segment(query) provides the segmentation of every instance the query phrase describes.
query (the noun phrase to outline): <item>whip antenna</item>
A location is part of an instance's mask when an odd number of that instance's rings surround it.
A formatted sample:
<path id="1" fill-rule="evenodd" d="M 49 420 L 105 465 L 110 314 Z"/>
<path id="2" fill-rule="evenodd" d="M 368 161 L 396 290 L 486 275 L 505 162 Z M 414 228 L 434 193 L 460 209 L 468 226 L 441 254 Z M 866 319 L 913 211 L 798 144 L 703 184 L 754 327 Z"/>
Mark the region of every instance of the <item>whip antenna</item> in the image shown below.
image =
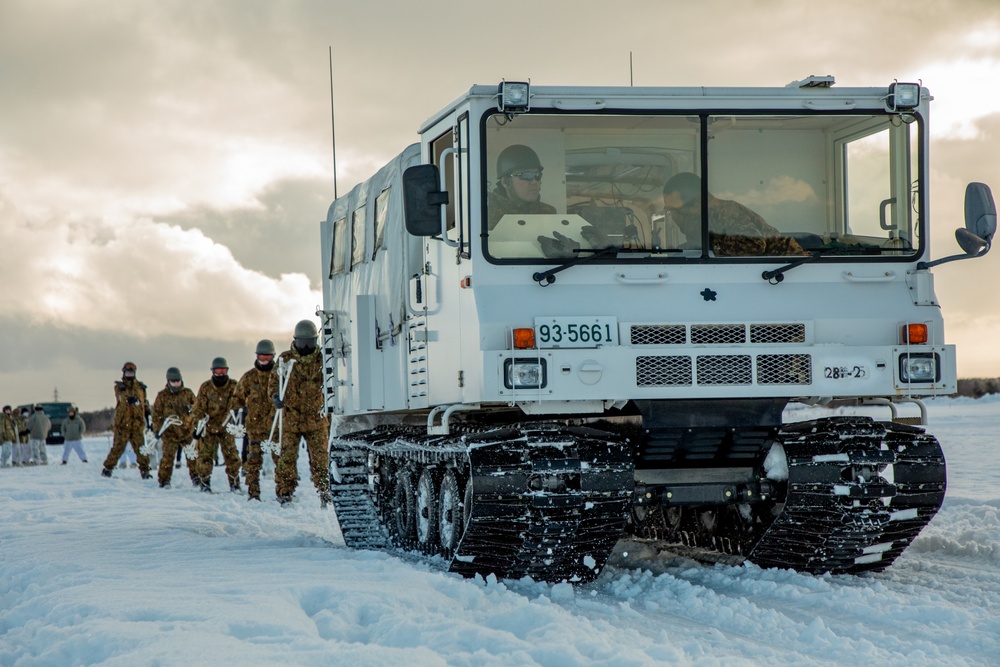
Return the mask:
<path id="1" fill-rule="evenodd" d="M 334 192 L 334 199 L 338 199 L 337 178 L 336 151 L 335 124 L 334 101 L 333 74 L 332 69 L 332 46 L 329 46 L 329 53 L 330 88 L 331 106 L 331 130 L 332 142 L 333 164 Z"/>

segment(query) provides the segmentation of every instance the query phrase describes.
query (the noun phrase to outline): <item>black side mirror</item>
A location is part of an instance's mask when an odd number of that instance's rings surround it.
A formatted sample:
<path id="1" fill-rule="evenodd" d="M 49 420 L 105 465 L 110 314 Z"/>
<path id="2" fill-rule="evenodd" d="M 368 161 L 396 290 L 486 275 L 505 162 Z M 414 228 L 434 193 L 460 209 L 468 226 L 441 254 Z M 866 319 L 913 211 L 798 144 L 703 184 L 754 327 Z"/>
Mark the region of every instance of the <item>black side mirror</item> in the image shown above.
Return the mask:
<path id="1" fill-rule="evenodd" d="M 988 244 L 996 230 L 997 222 L 997 212 L 990 188 L 986 184 L 973 182 L 967 186 L 965 198 L 965 226 L 967 230 Z"/>
<path id="2" fill-rule="evenodd" d="M 442 229 L 441 216 L 441 206 L 447 204 L 449 200 L 448 191 L 439 191 L 439 168 L 435 165 L 416 165 L 406 169 L 403 174 L 403 190 L 405 225 L 408 232 L 415 236 L 431 236 L 441 234 Z"/>

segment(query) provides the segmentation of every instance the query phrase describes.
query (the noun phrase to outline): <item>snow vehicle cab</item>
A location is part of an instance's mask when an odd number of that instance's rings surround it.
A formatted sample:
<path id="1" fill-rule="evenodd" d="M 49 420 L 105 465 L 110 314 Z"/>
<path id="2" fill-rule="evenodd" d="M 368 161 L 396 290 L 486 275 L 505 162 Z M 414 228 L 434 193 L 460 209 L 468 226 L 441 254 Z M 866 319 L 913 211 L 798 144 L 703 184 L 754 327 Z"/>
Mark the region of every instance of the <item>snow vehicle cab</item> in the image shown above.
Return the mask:
<path id="1" fill-rule="evenodd" d="M 955 348 L 946 342 L 931 266 L 988 252 L 997 221 L 992 195 L 983 183 L 967 187 L 965 224 L 956 234 L 962 253 L 931 261 L 928 181 L 929 92 L 916 84 L 840 89 L 830 77 L 812 77 L 777 88 L 540 87 L 517 82 L 473 87 L 420 127 L 420 140 L 333 204 L 322 226 L 323 295 L 322 332 L 335 509 L 349 545 L 416 550 L 440 557 L 452 571 L 580 582 L 597 576 L 618 538 L 627 534 L 809 572 L 857 572 L 887 567 L 933 516 L 945 496 L 945 462 L 937 441 L 925 431 L 922 398 L 956 392 Z M 885 405 L 886 420 L 841 417 L 783 424 L 788 403 L 825 404 L 836 399 Z M 901 403 L 921 417 L 898 417 Z"/>

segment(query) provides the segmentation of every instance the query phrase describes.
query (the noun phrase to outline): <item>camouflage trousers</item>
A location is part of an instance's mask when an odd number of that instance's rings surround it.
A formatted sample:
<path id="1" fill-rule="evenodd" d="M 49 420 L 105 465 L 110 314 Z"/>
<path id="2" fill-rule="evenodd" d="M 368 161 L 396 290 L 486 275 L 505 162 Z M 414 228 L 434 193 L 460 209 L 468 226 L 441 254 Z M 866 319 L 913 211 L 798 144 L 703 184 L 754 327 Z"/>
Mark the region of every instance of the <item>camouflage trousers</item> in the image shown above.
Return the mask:
<path id="1" fill-rule="evenodd" d="M 139 451 L 144 442 L 144 424 L 139 424 L 133 427 L 115 427 L 112 447 L 103 465 L 105 470 L 110 471 L 114 469 L 120 457 L 125 451 L 126 447 L 130 442 L 136 455 L 136 459 L 141 475 L 149 475 L 150 465 L 149 457 Z"/>
<path id="2" fill-rule="evenodd" d="M 162 438 L 162 456 L 159 463 L 158 470 L 158 481 L 160 485 L 169 484 L 172 478 L 173 468 L 174 463 L 178 450 L 190 443 L 190 440 L 176 439 L 168 436 Z M 192 479 L 196 476 L 193 471 L 193 462 L 182 455 L 186 462 Z"/>
<path id="3" fill-rule="evenodd" d="M 260 440 L 250 440 L 246 446 L 246 459 L 243 464 L 243 468 L 246 473 L 246 478 L 248 497 L 260 499 L 260 475 L 264 461 Z M 277 466 L 278 459 L 277 455 L 271 454 L 272 460 Z"/>
<path id="4" fill-rule="evenodd" d="M 309 459 L 310 475 L 313 484 L 320 496 L 325 498 L 329 493 L 329 453 L 327 449 L 327 430 L 322 428 L 314 431 L 299 431 L 285 430 L 282 435 L 280 458 L 277 464 L 275 474 L 276 494 L 278 498 L 290 498 L 297 488 L 298 480 L 298 472 L 297 467 L 300 439 L 304 438 Z"/>
<path id="5" fill-rule="evenodd" d="M 221 448 L 227 477 L 231 488 L 239 487 L 239 475 L 241 464 L 240 455 L 235 445 L 233 436 L 224 433 L 220 434 L 205 434 L 198 442 L 198 458 L 194 467 L 197 475 L 200 479 L 210 484 L 212 474 L 216 458 L 217 451 Z"/>

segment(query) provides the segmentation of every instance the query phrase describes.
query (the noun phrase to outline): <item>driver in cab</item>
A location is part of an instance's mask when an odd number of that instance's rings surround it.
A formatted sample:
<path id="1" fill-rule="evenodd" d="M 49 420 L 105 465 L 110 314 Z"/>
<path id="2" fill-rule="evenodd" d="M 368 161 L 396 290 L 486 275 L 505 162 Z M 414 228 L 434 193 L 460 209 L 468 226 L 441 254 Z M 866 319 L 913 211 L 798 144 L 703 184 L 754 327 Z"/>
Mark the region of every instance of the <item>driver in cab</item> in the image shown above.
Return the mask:
<path id="1" fill-rule="evenodd" d="M 514 144 L 502 150 L 497 159 L 497 184 L 488 197 L 488 229 L 493 230 L 505 214 L 555 214 L 556 208 L 540 200 L 543 167 L 537 154 L 530 147 L 520 144 Z"/>

